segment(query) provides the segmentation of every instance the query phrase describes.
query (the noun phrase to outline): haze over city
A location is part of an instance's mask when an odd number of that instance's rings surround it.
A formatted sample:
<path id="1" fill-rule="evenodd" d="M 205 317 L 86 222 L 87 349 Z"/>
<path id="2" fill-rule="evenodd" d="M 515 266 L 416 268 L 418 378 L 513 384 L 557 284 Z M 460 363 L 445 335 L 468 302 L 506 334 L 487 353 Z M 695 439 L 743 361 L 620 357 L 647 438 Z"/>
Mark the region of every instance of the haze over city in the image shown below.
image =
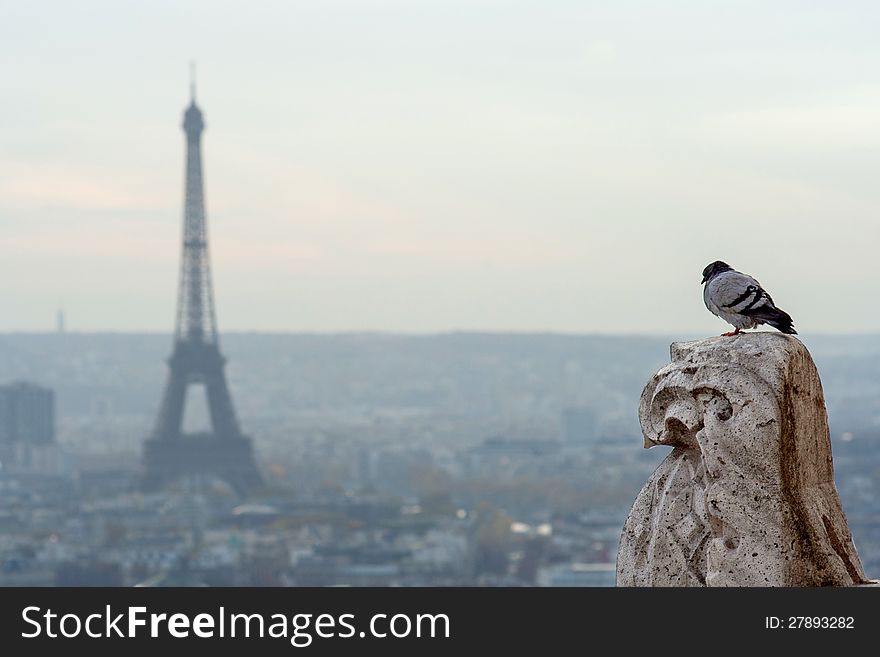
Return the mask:
<path id="1" fill-rule="evenodd" d="M 555 2 L 483 0 L 324 0 L 320 2 L 3 2 L 0 49 L 7 100 L 0 112 L 0 586 L 628 586 L 633 534 L 626 527 L 649 495 L 690 510 L 664 529 L 685 552 L 685 568 L 670 568 L 651 547 L 652 568 L 694 584 L 716 583 L 703 550 L 717 526 L 733 538 L 701 482 L 723 488 L 727 440 L 767 451 L 751 461 L 783 464 L 752 473 L 771 490 L 785 489 L 790 462 L 814 475 L 831 463 L 822 422 L 827 408 L 836 484 L 822 480 L 827 547 L 803 553 L 842 555 L 840 536 L 854 537 L 847 578 L 803 580 L 847 586 L 880 569 L 880 450 L 880 308 L 873 303 L 880 267 L 876 258 L 880 92 L 869 83 L 880 66 L 876 5 L 733 2 Z M 706 271 L 708 306 L 740 330 L 760 320 L 799 337 L 763 334 L 713 339 L 712 365 L 669 370 L 670 342 L 717 335 L 732 328 L 704 308 L 700 278 L 706 264 L 720 259 L 758 278 L 771 294 L 719 263 Z M 776 429 L 781 446 L 803 439 L 819 470 L 792 451 L 740 440 L 749 432 L 772 444 Z M 658 369 L 676 380 L 653 396 L 645 384 Z M 722 545 L 762 560 L 737 538 Z M 665 484 L 663 469 L 691 462 Z M 776 375 L 761 375 L 763 365 L 786 362 Z M 783 376 L 775 397 L 763 388 Z"/>
<path id="2" fill-rule="evenodd" d="M 880 308 L 870 303 L 880 272 L 876 256 L 880 194 L 873 178 L 880 146 L 880 94 L 864 74 L 880 66 L 875 27 L 880 13 L 874 3 L 646 2 L 333 0 L 320 2 L 3 3 L 0 49 L 7 101 L 0 106 L 0 286 L 4 301 L 0 331 L 50 331 L 59 307 L 66 309 L 68 328 L 80 331 L 171 331 L 179 254 L 184 145 L 179 116 L 189 100 L 189 61 L 197 60 L 198 101 L 205 113 L 205 180 L 219 321 L 223 331 L 400 331 L 495 330 L 709 335 L 727 329 L 701 305 L 699 278 L 703 266 L 719 257 L 756 276 L 794 317 L 801 333 L 878 331 Z"/>

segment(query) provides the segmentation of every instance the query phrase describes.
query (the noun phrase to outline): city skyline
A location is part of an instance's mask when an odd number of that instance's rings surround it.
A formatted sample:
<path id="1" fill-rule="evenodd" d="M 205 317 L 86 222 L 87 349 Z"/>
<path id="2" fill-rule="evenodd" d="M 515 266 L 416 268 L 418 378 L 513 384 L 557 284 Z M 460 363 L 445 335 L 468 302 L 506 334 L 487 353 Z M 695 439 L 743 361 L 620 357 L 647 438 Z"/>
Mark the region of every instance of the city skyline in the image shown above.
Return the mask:
<path id="1" fill-rule="evenodd" d="M 874 211 L 880 198 L 872 179 L 880 137 L 880 92 L 864 74 L 880 63 L 872 29 L 877 7 L 746 3 L 723 15 L 696 2 L 604 6 L 599 3 L 475 2 L 339 2 L 303 3 L 188 3 L 133 7 L 97 1 L 45 10 L 9 2 L 0 55 L 10 73 L 10 99 L 0 110 L 0 277 L 4 302 L 0 332 L 52 330 L 61 306 L 70 331 L 170 331 L 173 323 L 183 161 L 177 122 L 187 100 L 188 62 L 199 63 L 199 100 L 206 113 L 205 158 L 219 321 L 225 331 L 488 331 L 713 335 L 727 329 L 703 308 L 699 276 L 706 263 L 719 258 L 756 276 L 793 316 L 802 334 L 880 332 L 880 309 L 868 303 L 880 274 L 873 247 L 880 234 Z"/>

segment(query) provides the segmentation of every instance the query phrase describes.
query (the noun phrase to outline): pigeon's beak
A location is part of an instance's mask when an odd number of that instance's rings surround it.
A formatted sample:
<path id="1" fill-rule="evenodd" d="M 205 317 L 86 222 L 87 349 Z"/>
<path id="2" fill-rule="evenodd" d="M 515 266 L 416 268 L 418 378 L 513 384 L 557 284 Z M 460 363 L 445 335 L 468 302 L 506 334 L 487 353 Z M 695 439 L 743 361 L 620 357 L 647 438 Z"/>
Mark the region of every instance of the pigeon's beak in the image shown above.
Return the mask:
<path id="1" fill-rule="evenodd" d="M 708 275 L 704 274 L 702 280 L 701 279 L 701 284 L 705 284 L 708 279 Z"/>

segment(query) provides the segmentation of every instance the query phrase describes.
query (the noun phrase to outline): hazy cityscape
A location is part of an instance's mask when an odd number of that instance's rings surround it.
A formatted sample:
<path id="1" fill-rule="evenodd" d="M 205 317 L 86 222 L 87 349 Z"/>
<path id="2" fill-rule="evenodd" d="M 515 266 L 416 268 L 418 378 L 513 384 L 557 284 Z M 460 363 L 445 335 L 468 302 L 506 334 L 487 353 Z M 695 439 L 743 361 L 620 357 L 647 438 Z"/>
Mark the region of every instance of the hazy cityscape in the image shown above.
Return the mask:
<path id="1" fill-rule="evenodd" d="M 837 487 L 867 576 L 880 575 L 880 307 L 870 303 L 876 289 L 878 97 L 865 74 L 878 64 L 876 5 L 803 7 L 792 2 L 709 9 L 707 3 L 365 2 L 247 4 L 196 1 L 138 6 L 121 3 L 10 3 L 3 40 L 10 101 L 0 110 L 0 586 L 613 586 L 620 529 L 638 491 L 667 451 L 643 448 L 637 405 L 645 382 L 669 359 L 669 344 L 727 331 L 700 302 L 700 271 L 718 257 L 761 278 L 793 318 L 818 367 L 827 399 Z"/>
<path id="2" fill-rule="evenodd" d="M 58 333 L 0 335 L 1 383 L 24 381 L 54 391 L 55 438 L 26 444 L 4 443 L 0 476 L 0 582 L 4 585 L 613 585 L 617 538 L 626 514 L 639 488 L 666 451 L 643 449 L 635 411 L 643 384 L 668 358 L 669 338 L 491 334 L 394 335 L 388 334 L 230 334 L 224 338 L 229 384 L 243 431 L 252 438 L 265 487 L 241 497 L 220 480 L 195 476 L 159 492 L 142 493 L 137 486 L 143 441 L 152 431 L 163 386 L 170 335 Z M 880 573 L 880 514 L 877 509 L 880 431 L 880 348 L 875 337 L 808 338 L 824 384 L 829 411 L 837 485 L 867 574 Z M 207 424 L 206 405 L 194 387 L 183 428 L 195 432 Z"/>

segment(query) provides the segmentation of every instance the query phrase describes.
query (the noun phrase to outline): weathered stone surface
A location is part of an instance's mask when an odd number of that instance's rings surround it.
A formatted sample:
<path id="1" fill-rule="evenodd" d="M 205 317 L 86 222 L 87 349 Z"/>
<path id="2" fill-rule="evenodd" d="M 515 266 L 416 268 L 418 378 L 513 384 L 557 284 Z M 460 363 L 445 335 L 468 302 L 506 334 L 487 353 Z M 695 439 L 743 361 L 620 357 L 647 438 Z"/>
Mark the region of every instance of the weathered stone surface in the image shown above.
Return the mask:
<path id="1" fill-rule="evenodd" d="M 617 564 L 617 586 L 845 586 L 867 582 L 834 485 L 830 440 L 821 382 L 808 351 L 796 338 L 776 333 L 761 332 L 671 345 L 672 362 L 654 375 L 642 394 L 639 413 L 646 446 L 666 445 L 674 449 L 643 486 L 624 525 Z"/>

